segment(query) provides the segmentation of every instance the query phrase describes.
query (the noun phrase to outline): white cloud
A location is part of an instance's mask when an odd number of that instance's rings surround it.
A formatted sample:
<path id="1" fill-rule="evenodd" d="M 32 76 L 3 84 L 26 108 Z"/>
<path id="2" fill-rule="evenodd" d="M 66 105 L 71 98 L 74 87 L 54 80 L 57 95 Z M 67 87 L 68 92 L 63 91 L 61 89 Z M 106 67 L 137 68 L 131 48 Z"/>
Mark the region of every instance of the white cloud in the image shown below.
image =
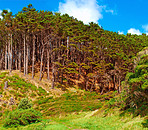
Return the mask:
<path id="1" fill-rule="evenodd" d="M 143 25 L 142 28 L 146 31 L 148 31 L 148 23 L 147 25 Z"/>
<path id="2" fill-rule="evenodd" d="M 109 13 L 114 14 L 114 10 L 109 9 L 111 10 L 109 10 L 105 9 L 105 12 Z"/>
<path id="3" fill-rule="evenodd" d="M 124 34 L 124 32 L 122 31 L 118 31 L 118 34 Z"/>
<path id="4" fill-rule="evenodd" d="M 97 0 L 65 0 L 65 3 L 60 2 L 59 5 L 59 11 L 61 14 L 65 14 L 66 13 L 75 18 L 77 18 L 77 19 L 82 21 L 86 24 L 90 23 L 91 22 L 98 23 L 98 20 L 103 18 L 102 11 L 105 10 L 105 12 L 111 12 L 113 15 L 114 11 L 112 10 L 106 10 L 106 6 L 102 6 L 98 5 Z"/>
<path id="5" fill-rule="evenodd" d="M 0 10 L 0 17 L 2 20 L 2 15 L 1 17 L 2 10 Z"/>
<path id="6" fill-rule="evenodd" d="M 128 33 L 140 35 L 142 34 L 139 29 L 131 28 L 128 30 Z"/>

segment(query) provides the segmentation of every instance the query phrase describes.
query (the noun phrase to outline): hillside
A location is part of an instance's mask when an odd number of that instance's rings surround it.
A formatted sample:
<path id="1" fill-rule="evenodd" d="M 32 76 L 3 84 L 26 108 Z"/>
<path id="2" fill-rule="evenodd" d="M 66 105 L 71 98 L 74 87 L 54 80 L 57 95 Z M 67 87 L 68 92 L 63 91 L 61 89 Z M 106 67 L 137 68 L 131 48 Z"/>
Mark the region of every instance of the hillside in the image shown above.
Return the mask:
<path id="1" fill-rule="evenodd" d="M 37 123 L 25 126 L 20 126 L 16 129 L 52 129 L 83 129 L 88 129 L 92 130 L 97 129 L 143 129 L 147 129 L 147 107 L 148 103 L 147 90 L 148 86 L 147 81 L 147 56 L 148 56 L 146 47 L 143 51 L 139 52 L 134 60 L 135 64 L 135 73 L 131 73 L 127 74 L 126 79 L 122 86 L 125 90 L 119 95 L 115 92 L 112 91 L 103 95 L 98 94 L 93 92 L 90 92 L 71 87 L 64 91 L 60 88 L 50 89 L 49 88 L 51 84 L 47 84 L 46 80 L 38 81 L 37 77 L 32 80 L 31 76 L 25 76 L 18 71 L 12 71 L 10 74 L 9 71 L 0 71 L 0 115 L 1 125 L 0 129 L 6 129 L 2 125 L 9 112 L 16 110 L 20 100 L 27 97 L 28 99 L 32 101 L 34 109 L 39 111 L 43 114 L 43 118 L 41 123 Z M 8 80 L 8 85 L 5 85 Z M 137 84 L 140 84 L 139 89 Z M 132 86 L 128 88 L 126 86 Z M 121 96 L 124 95 L 124 98 Z"/>
<path id="2" fill-rule="evenodd" d="M 53 113 L 58 113 L 62 112 L 62 108 L 62 104 L 64 106 L 65 103 L 69 106 L 70 112 L 75 110 L 75 108 L 73 108 L 73 106 L 78 105 L 76 109 L 81 109 L 78 111 L 80 111 L 86 108 L 86 110 L 93 110 L 99 107 L 99 103 L 97 106 L 96 102 L 98 102 L 97 98 L 98 96 L 97 94 L 88 92 L 85 92 L 81 90 L 72 89 L 72 88 L 68 91 L 61 91 L 63 90 L 56 88 L 55 90 L 49 89 L 47 92 L 44 88 L 43 90 L 44 86 L 38 86 L 38 87 L 30 83 L 28 80 L 21 78 L 14 72 L 10 75 L 9 76 L 9 72 L 1 72 L 1 80 L 0 78 L 1 87 L 0 91 L 1 95 L 1 109 L 3 113 L 8 109 L 15 109 L 15 108 L 21 99 L 22 98 L 28 97 L 31 101 L 32 100 L 35 105 L 34 107 L 39 110 L 44 111 L 44 115 L 46 112 L 48 116 L 50 113 L 55 114 Z M 7 80 L 8 81 L 8 85 L 5 89 L 4 85 L 6 82 Z M 56 109 L 61 109 L 61 111 L 58 112 Z M 83 104 L 84 99 L 86 104 Z M 11 102 L 12 99 L 15 102 Z M 77 101 L 78 104 L 74 103 Z M 64 111 L 63 112 L 66 112 L 66 108 Z M 60 104 L 61 104 L 61 106 L 57 106 Z M 83 96 L 85 97 L 81 97 L 81 95 Z M 84 107 L 81 106 L 85 105 L 84 106 Z M 90 107 L 89 105 L 90 102 Z M 63 100 L 64 98 L 64 102 Z M 66 99 L 66 103 L 65 101 Z"/>
<path id="3" fill-rule="evenodd" d="M 110 128 L 117 129 L 124 129 L 128 128 L 133 129 L 143 129 L 142 125 L 144 118 L 137 117 L 133 118 L 133 116 L 128 114 L 121 116 L 119 115 L 122 113 L 119 108 L 110 108 L 112 101 L 108 100 L 114 98 L 117 92 L 111 92 L 104 95 L 99 95 L 95 93 L 82 90 L 78 89 L 71 88 L 67 91 L 63 91 L 56 87 L 55 90 L 49 89 L 48 94 L 42 87 L 38 87 L 30 83 L 23 75 L 21 79 L 14 70 L 10 75 L 9 72 L 4 71 L 0 73 L 1 79 L 0 78 L 1 87 L 0 91 L 1 95 L 0 100 L 1 120 L 3 120 L 1 123 L 4 121 L 8 112 L 17 109 L 18 104 L 22 98 L 27 98 L 33 102 L 35 109 L 40 111 L 43 115 L 43 119 L 41 123 L 34 124 L 24 127 L 18 127 L 21 129 L 76 129 L 80 128 L 89 129 L 112 129 Z M 4 85 L 7 80 L 8 84 L 7 88 L 4 88 Z M 2 126 L 1 129 L 5 129 Z M 116 120 L 115 124 L 113 122 Z"/>
<path id="4" fill-rule="evenodd" d="M 30 76 L 27 77 L 17 71 L 13 71 L 11 74 L 7 71 L 2 71 L 0 74 L 1 80 L 0 78 L 1 87 L 0 91 L 1 95 L 0 102 L 1 115 L 1 119 L 3 119 L 5 114 L 10 111 L 15 110 L 22 97 L 23 98 L 28 97 L 33 103 L 35 109 L 41 111 L 43 114 L 44 121 L 41 123 L 33 124 L 29 126 L 24 127 L 20 127 L 20 129 L 33 129 L 37 128 L 48 129 L 72 129 L 76 128 L 95 129 L 131 129 L 146 129 L 147 125 L 147 115 L 148 95 L 147 91 L 148 87 L 147 81 L 147 60 L 148 52 L 146 47 L 144 50 L 138 53 L 134 59 L 135 67 L 135 72 L 127 74 L 125 82 L 121 83 L 124 90 L 121 94 L 117 96 L 116 92 L 111 92 L 101 96 L 96 93 L 89 92 L 82 90 L 74 88 L 70 88 L 64 91 L 58 88 L 54 89 L 50 89 L 45 87 L 47 85 L 46 82 L 36 80 L 32 80 Z M 5 89 L 4 85 L 8 80 L 8 85 Z M 142 116 L 136 116 L 140 114 Z M 31 84 L 29 81 L 31 79 Z M 124 97 L 121 96 L 124 95 Z"/>
<path id="5" fill-rule="evenodd" d="M 148 36 L 145 34 L 140 35 L 122 34 L 105 30 L 97 24 L 92 22 L 87 25 L 73 17 L 71 17 L 67 14 L 62 15 L 59 13 L 47 11 L 38 11 L 30 3 L 27 7 L 25 7 L 14 15 L 7 10 L 2 10 L 2 19 L 0 19 L 0 121 L 0 129 L 52 129 L 65 129 L 103 129 L 147 129 L 148 125 L 147 115 L 148 111 L 148 40 Z"/>

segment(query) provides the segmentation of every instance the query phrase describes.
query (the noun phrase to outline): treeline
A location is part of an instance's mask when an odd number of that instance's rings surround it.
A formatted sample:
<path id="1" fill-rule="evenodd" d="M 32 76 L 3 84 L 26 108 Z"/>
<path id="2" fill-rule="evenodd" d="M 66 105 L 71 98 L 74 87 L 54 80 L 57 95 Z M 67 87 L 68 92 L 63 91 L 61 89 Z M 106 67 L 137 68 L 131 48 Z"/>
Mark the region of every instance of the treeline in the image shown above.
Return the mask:
<path id="1" fill-rule="evenodd" d="M 38 71 L 40 74 L 39 81 L 46 74 L 48 80 L 52 82 L 51 88 L 55 88 L 55 85 L 66 86 L 72 86 L 76 85 L 84 89 L 91 91 L 97 90 L 101 93 L 110 90 L 116 90 L 121 91 L 121 81 L 123 81 L 127 72 L 129 71 L 133 71 L 132 57 L 144 47 L 148 45 L 148 37 L 145 33 L 139 36 L 130 34 L 124 35 L 120 35 L 115 32 L 106 31 L 97 24 L 93 23 L 93 22 L 88 25 L 84 25 L 83 22 L 71 17 L 67 14 L 62 15 L 59 13 L 54 13 L 47 11 L 37 11 L 31 4 L 25 7 L 13 17 L 12 12 L 8 12 L 7 10 L 3 10 L 2 15 L 3 19 L 0 20 L 0 69 L 3 70 L 19 70 L 24 72 L 24 75 L 28 75 L 28 73 L 32 73 L 32 79 Z"/>

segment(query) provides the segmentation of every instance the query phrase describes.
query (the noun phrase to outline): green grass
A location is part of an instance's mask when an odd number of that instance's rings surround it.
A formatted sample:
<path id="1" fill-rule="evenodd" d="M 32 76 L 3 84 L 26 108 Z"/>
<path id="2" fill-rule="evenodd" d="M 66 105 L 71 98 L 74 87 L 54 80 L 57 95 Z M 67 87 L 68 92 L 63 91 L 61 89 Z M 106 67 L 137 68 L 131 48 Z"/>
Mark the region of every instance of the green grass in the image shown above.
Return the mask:
<path id="1" fill-rule="evenodd" d="M 43 111 L 44 116 L 53 116 L 58 114 L 59 113 L 67 113 L 83 111 L 92 111 L 102 107 L 102 102 L 97 99 L 98 97 L 99 96 L 95 93 L 86 92 L 82 93 L 68 92 L 59 97 L 47 96 L 40 96 L 35 102 L 34 100 L 34 104 L 37 104 L 37 109 L 41 111 Z"/>
<path id="2" fill-rule="evenodd" d="M 145 129 L 147 128 L 143 128 L 142 124 L 143 120 L 144 119 L 139 117 L 139 116 L 135 118 L 131 115 L 120 116 L 119 114 L 111 114 L 107 116 L 99 115 L 94 116 L 90 117 L 88 116 L 87 118 L 87 115 L 91 114 L 91 112 L 86 112 L 82 113 L 78 114 L 80 115 L 76 115 L 70 114 L 72 115 L 67 115 L 64 117 L 52 119 L 61 124 L 65 124 L 65 125 L 74 129 L 81 129 L 98 130 L 122 130 L 140 130 Z"/>
<path id="3" fill-rule="evenodd" d="M 8 73 L 9 75 L 9 72 L 0 72 L 0 79 L 1 79 L 5 78 Z"/>
<path id="4" fill-rule="evenodd" d="M 86 115 L 91 115 L 92 112 L 88 111 L 90 112 L 82 112 L 67 114 L 63 116 L 57 116 L 53 117 L 49 120 L 50 119 L 46 119 L 39 123 L 32 124 L 25 126 L 21 126 L 17 128 L 13 128 L 15 129 L 22 130 L 62 130 L 79 129 L 98 130 L 147 130 L 147 128 L 144 128 L 142 124 L 144 119 L 139 116 L 134 118 L 133 117 L 132 115 L 127 114 L 123 116 L 120 116 L 119 111 L 116 112 L 105 116 L 102 114 L 98 114 L 94 116 L 88 116 Z M 0 128 L 1 130 L 5 129 L 5 128 L 1 126 Z"/>
<path id="5" fill-rule="evenodd" d="M 145 117 L 141 118 L 140 116 L 133 117 L 128 111 L 123 114 L 119 114 L 122 112 L 115 109 L 118 107 L 115 105 L 122 101 L 121 99 L 113 98 L 118 92 L 111 92 L 104 95 L 99 95 L 93 92 L 88 92 L 80 90 L 72 91 L 67 91 L 59 97 L 46 92 L 45 90 L 40 87 L 38 88 L 30 83 L 21 78 L 16 75 L 12 76 L 12 77 L 5 75 L 2 80 L 1 85 L 0 91 L 4 98 L 10 100 L 8 99 L 12 96 L 16 98 L 14 99 L 20 101 L 22 97 L 27 97 L 33 99 L 33 103 L 36 109 L 43 113 L 44 118 L 45 118 L 42 122 L 38 123 L 31 124 L 26 126 L 20 126 L 17 128 L 12 128 L 10 129 L 31 130 L 59 130 L 78 129 L 101 130 L 126 130 L 130 129 L 139 130 L 147 129 L 147 120 Z M 8 87 L 7 91 L 3 92 L 3 85 L 6 80 L 9 80 Z M 0 120 L 0 130 L 6 129 L 3 126 L 3 121 Z M 94 114 L 92 114 L 95 109 L 100 109 L 103 113 L 98 112 Z M 5 112 L 7 115 L 8 108 L 0 118 L 0 119 L 4 119 Z M 5 103 L 5 106 L 2 105 L 0 108 L 4 110 L 7 108 Z M 9 97 L 8 94 L 12 94 Z M 141 109 L 143 110 L 143 106 Z"/>

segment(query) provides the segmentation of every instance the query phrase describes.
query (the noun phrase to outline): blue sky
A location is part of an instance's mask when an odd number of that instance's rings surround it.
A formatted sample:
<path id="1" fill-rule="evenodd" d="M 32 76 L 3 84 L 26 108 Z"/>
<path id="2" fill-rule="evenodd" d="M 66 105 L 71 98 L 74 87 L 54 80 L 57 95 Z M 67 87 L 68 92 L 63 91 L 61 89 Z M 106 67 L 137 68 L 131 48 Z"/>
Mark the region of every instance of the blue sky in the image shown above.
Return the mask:
<path id="1" fill-rule="evenodd" d="M 122 33 L 126 34 L 127 32 L 133 34 L 137 34 L 139 35 L 143 33 L 147 33 L 148 35 L 148 0 L 0 0 L 0 12 L 4 9 L 9 9 L 15 14 L 19 11 L 24 7 L 31 3 L 37 10 L 47 10 L 57 12 L 61 12 L 62 14 L 67 13 L 71 16 L 73 16 L 87 24 L 92 21 L 99 24 L 101 26 L 106 30 Z"/>

